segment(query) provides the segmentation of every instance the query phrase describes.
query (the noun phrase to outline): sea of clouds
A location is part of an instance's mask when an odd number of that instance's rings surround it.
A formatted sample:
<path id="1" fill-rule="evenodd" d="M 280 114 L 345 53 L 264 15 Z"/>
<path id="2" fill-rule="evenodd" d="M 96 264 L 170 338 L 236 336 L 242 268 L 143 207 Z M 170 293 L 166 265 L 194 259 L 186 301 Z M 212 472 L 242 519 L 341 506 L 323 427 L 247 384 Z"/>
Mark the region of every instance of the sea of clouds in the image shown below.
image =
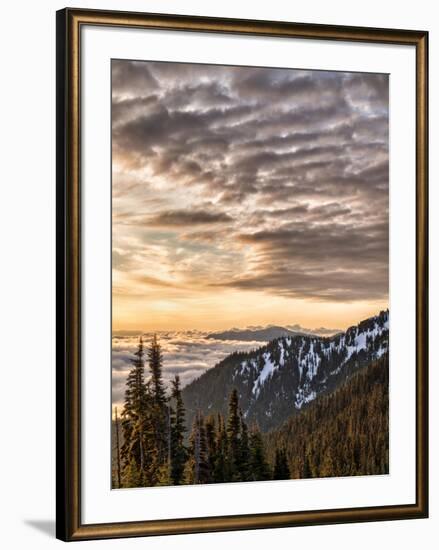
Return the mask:
<path id="1" fill-rule="evenodd" d="M 214 366 L 232 352 L 237 351 L 246 351 L 260 347 L 265 343 L 257 341 L 217 340 L 208 337 L 208 333 L 199 331 L 181 331 L 177 332 L 161 332 L 157 334 L 163 353 L 163 373 L 166 384 L 178 373 L 183 387 L 199 376 L 206 370 Z M 131 366 L 131 360 L 139 342 L 139 334 L 121 334 L 113 336 L 112 341 L 112 398 L 114 406 L 120 406 L 123 402 L 126 378 Z M 146 348 L 153 337 L 153 333 L 144 333 L 142 337 Z M 145 374 L 148 378 L 148 369 L 146 365 Z"/>

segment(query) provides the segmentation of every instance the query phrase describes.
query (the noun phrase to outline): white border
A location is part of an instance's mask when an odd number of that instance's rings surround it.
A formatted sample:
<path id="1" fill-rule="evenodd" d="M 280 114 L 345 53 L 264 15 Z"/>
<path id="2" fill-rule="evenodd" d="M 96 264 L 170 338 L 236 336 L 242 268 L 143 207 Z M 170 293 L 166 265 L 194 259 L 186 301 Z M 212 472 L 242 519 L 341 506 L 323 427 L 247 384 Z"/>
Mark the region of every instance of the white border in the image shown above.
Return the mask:
<path id="1" fill-rule="evenodd" d="M 272 512 L 413 503 L 415 499 L 415 53 L 414 47 L 276 38 L 91 27 L 82 27 L 82 168 L 83 234 L 82 312 L 82 522 L 95 523 Z M 390 475 L 313 480 L 157 488 L 110 491 L 111 331 L 110 237 L 111 233 L 110 58 L 145 59 L 238 65 L 250 65 L 390 73 L 390 100 L 391 110 L 390 133 L 390 236 L 391 390 L 390 413 L 391 431 Z"/>

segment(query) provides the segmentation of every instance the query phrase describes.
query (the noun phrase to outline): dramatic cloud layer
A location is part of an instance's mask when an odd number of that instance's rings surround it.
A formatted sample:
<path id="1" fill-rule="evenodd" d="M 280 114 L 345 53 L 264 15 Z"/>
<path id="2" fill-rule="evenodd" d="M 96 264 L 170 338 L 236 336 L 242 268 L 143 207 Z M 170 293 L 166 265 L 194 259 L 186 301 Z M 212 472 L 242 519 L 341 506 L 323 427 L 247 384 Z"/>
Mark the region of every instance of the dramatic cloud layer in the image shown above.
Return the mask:
<path id="1" fill-rule="evenodd" d="M 320 323 L 343 326 L 383 307 L 388 297 L 388 79 L 386 75 L 147 62 L 113 61 L 113 290 L 115 322 L 118 327 L 160 328 L 199 327 L 216 315 L 226 327 L 235 310 L 265 299 L 266 311 L 251 310 L 247 322 Z M 313 320 L 302 316 L 304 302 L 315 308 Z M 357 319 L 355 304 L 363 304 Z"/>

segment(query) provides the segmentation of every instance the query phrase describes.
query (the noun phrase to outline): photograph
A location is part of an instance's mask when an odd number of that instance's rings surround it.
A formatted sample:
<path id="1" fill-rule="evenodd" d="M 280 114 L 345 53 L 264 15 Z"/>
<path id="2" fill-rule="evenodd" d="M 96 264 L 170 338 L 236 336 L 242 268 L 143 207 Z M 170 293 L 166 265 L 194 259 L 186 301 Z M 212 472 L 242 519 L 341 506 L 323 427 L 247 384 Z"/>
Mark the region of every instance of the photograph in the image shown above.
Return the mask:
<path id="1" fill-rule="evenodd" d="M 389 475 L 389 332 L 391 325 L 389 303 L 389 74 L 298 69 L 292 68 L 226 65 L 112 58 L 111 65 L 111 292 L 112 296 L 111 373 L 111 489 Z"/>

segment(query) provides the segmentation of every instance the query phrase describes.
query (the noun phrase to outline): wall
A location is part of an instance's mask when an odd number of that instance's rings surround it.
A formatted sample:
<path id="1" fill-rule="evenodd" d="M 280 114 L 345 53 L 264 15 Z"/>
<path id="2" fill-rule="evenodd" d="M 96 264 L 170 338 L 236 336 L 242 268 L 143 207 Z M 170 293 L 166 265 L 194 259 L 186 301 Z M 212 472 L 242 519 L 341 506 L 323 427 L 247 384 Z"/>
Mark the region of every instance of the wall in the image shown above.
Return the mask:
<path id="1" fill-rule="evenodd" d="M 1 403 L 3 414 L 0 461 L 1 537 L 4 549 L 20 548 L 49 549 L 62 543 L 54 539 L 54 397 L 55 373 L 54 354 L 55 302 L 54 298 L 55 204 L 54 159 L 55 51 L 55 10 L 65 6 L 64 1 L 25 2 L 6 3 L 2 6 L 0 113 L 2 156 L 1 164 L 0 243 L 2 266 L 0 273 L 0 316 L 2 388 Z M 432 185 L 439 177 L 438 146 L 438 106 L 434 99 L 439 97 L 439 19 L 434 17 L 435 2 L 420 0 L 416 2 L 371 0 L 361 3 L 345 0 L 294 2 L 271 1 L 247 4 L 242 0 L 203 3 L 195 0 L 128 1 L 106 0 L 78 1 L 76 7 L 119 9 L 370 26 L 426 29 L 430 30 L 431 64 L 431 208 L 439 207 L 437 186 Z M 387 543 L 402 549 L 418 546 L 432 548 L 439 534 L 438 521 L 437 471 L 436 467 L 431 474 L 431 518 L 427 520 L 185 536 L 149 539 L 147 548 L 220 548 L 224 546 L 312 548 L 322 546 L 329 550 L 382 548 Z M 103 541 L 85 544 L 81 547 L 138 548 L 146 544 L 145 540 Z M 432 240 L 431 281 L 438 280 L 438 248 L 433 237 L 439 230 L 438 216 L 432 216 L 431 229 Z M 437 428 L 431 442 L 431 464 L 438 464 Z M 435 426 L 439 413 L 438 399 L 432 399 L 430 425 Z M 431 366 L 431 388 L 438 387 L 439 377 L 433 360 Z M 432 310 L 431 329 L 433 336 L 439 328 L 437 311 Z M 431 288 L 431 303 L 437 303 L 438 291 Z"/>

